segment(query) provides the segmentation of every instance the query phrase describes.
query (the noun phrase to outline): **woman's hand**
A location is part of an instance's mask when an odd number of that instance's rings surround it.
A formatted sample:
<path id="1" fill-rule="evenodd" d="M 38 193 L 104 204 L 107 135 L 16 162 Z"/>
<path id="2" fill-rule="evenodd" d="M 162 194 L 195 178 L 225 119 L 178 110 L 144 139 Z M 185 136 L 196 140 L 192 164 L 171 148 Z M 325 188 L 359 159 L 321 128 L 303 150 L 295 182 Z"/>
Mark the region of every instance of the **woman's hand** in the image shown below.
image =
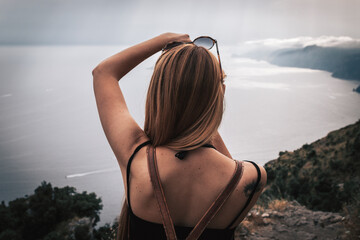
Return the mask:
<path id="1" fill-rule="evenodd" d="M 159 35 L 166 39 L 165 45 L 164 46 L 169 43 L 176 42 L 191 42 L 190 38 L 188 34 L 169 33 L 165 33 L 161 35 Z"/>
<path id="2" fill-rule="evenodd" d="M 188 34 L 164 33 L 153 38 L 133 46 L 122 51 L 106 59 L 99 64 L 93 71 L 93 75 L 97 75 L 100 73 L 113 76 L 119 80 L 132 69 L 138 65 L 142 61 L 159 51 L 169 43 L 176 42 L 191 42 Z"/>

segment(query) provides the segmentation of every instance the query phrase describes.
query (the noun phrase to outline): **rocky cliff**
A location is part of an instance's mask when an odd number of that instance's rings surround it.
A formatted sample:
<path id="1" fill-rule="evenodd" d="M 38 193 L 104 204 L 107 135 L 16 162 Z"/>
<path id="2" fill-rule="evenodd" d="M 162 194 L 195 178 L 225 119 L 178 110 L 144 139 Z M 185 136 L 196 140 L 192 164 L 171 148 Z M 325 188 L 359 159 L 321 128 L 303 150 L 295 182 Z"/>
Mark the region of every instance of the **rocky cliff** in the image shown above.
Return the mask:
<path id="1" fill-rule="evenodd" d="M 236 239 L 360 239 L 360 233 L 360 121 L 353 124 L 332 132 L 325 137 L 291 152 L 287 151 L 280 152 L 278 158 L 265 164 L 268 175 L 268 183 L 256 206 L 250 211 L 247 217 L 238 228 L 236 232 Z"/>
<path id="2" fill-rule="evenodd" d="M 346 218 L 342 216 L 338 213 L 334 213 L 310 210 L 295 201 L 275 200 L 265 209 L 257 206 L 249 212 L 247 217 L 237 229 L 235 235 L 235 240 L 246 239 L 276 239 L 283 240 L 294 239 L 311 240 L 315 239 L 319 240 L 326 239 L 345 239 L 349 234 L 345 227 Z"/>

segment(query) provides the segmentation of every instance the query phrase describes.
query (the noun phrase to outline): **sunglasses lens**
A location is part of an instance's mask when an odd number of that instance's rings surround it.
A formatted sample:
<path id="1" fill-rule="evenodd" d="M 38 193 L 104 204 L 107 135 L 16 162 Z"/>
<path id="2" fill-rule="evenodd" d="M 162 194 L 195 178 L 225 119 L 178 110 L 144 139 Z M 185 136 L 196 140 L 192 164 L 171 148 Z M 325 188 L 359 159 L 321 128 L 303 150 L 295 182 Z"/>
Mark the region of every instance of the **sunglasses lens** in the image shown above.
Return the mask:
<path id="1" fill-rule="evenodd" d="M 195 45 L 203 47 L 207 49 L 211 49 L 213 47 L 214 43 L 212 39 L 205 37 L 201 37 L 197 39 L 193 42 Z"/>

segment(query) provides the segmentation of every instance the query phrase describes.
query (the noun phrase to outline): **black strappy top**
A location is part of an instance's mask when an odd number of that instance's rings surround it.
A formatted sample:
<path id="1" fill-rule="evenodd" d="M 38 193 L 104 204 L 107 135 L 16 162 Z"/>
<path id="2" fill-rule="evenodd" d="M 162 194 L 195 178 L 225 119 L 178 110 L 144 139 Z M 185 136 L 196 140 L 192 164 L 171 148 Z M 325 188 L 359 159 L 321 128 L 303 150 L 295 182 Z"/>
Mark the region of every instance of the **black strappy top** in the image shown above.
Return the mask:
<path id="1" fill-rule="evenodd" d="M 163 224 L 155 223 L 147 221 L 136 216 L 133 212 L 131 207 L 130 194 L 130 170 L 132 161 L 136 153 L 143 147 L 151 143 L 150 140 L 139 145 L 131 156 L 128 163 L 127 168 L 127 201 L 129 209 L 130 225 L 130 239 L 139 240 L 155 239 L 162 240 L 166 240 L 166 235 L 164 229 Z M 261 173 L 259 168 L 255 162 L 245 160 L 243 161 L 251 162 L 255 167 L 257 171 L 258 175 L 257 181 L 255 187 L 251 193 L 245 205 L 242 209 L 229 225 L 224 229 L 220 229 L 206 228 L 202 234 L 199 239 L 213 240 L 217 240 L 221 239 L 226 240 L 233 240 L 235 228 L 230 228 L 238 218 L 243 212 L 249 204 L 254 195 L 259 183 L 261 179 Z M 178 239 L 185 239 L 189 234 L 192 231 L 193 227 L 174 226 L 176 233 Z M 202 147 L 210 147 L 216 149 L 211 145 L 207 144 Z M 180 154 L 184 154 L 181 151 Z"/>

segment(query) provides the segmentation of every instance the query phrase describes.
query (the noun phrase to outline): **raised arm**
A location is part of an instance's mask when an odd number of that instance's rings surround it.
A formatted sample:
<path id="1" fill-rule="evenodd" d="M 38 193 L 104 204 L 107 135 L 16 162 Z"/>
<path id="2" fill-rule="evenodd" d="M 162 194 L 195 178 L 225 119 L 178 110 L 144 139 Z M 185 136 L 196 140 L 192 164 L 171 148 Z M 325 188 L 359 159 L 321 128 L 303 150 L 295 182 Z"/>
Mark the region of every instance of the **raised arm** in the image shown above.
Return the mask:
<path id="1" fill-rule="evenodd" d="M 148 139 L 143 131 L 134 120 L 128 111 L 125 100 L 118 83 L 120 79 L 135 67 L 144 60 L 162 49 L 167 43 L 175 41 L 190 41 L 189 36 L 185 34 L 166 33 L 126 49 L 104 60 L 99 64 L 95 68 L 92 72 L 93 76 L 93 86 L 98 110 L 102 126 L 109 143 L 113 151 L 119 162 L 120 166 L 126 166 L 129 155 L 137 144 Z"/>

